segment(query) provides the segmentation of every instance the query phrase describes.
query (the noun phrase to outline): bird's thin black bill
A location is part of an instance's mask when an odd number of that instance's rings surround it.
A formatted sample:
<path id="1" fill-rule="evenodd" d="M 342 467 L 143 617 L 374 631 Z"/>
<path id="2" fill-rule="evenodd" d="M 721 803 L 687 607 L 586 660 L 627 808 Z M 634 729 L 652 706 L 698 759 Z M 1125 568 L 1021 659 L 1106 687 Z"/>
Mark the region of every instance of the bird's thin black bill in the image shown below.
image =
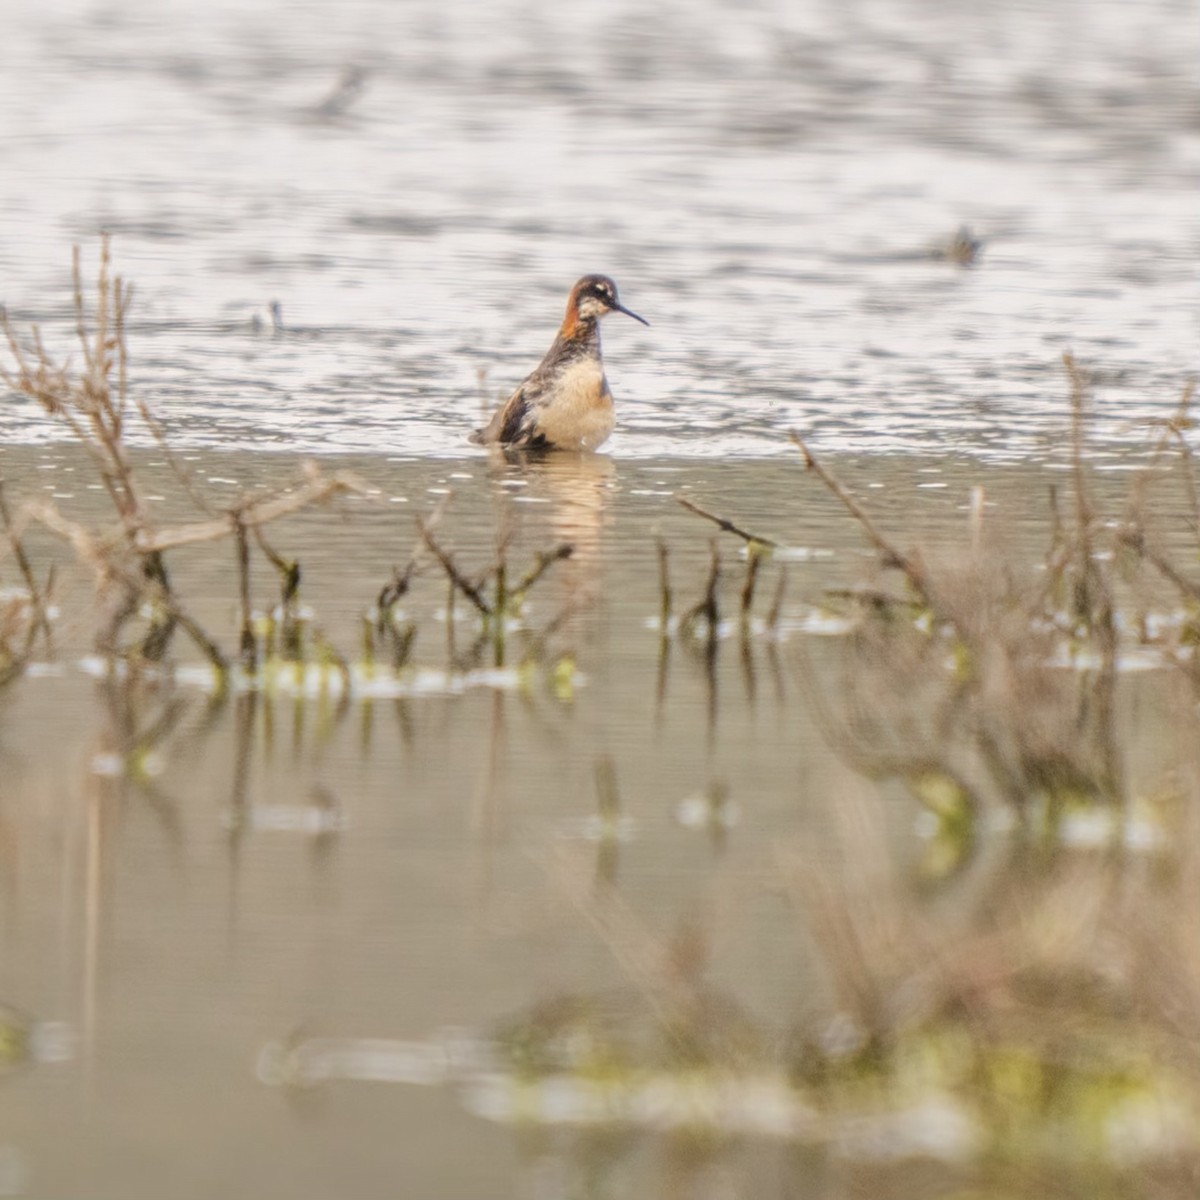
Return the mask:
<path id="1" fill-rule="evenodd" d="M 638 321 L 644 325 L 649 326 L 649 322 L 637 314 L 619 304 L 614 304 L 612 307 L 617 311 L 629 316 Z"/>

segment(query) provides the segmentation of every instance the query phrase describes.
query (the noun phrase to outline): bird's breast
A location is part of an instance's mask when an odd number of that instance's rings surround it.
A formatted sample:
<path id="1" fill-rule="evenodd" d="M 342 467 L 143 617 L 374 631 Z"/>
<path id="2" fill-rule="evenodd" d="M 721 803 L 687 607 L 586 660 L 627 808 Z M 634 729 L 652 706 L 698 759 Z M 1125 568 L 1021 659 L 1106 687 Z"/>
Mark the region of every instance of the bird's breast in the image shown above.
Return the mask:
<path id="1" fill-rule="evenodd" d="M 537 428 L 550 444 L 569 449 L 595 449 L 609 436 L 614 424 L 612 398 L 600 361 L 591 356 L 563 365 L 548 384 L 544 397 L 540 399 Z"/>

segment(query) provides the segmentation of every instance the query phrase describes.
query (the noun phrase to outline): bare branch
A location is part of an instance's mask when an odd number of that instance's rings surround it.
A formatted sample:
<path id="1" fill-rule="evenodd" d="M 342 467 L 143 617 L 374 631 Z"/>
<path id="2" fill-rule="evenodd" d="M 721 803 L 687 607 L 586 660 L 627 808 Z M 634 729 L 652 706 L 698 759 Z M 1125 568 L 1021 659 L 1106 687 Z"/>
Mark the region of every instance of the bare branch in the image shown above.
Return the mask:
<path id="1" fill-rule="evenodd" d="M 741 538 L 749 544 L 774 548 L 779 544 L 771 539 L 746 531 L 727 519 L 709 511 L 701 507 L 683 496 L 676 494 L 675 498 L 679 504 L 687 510 L 718 525 L 723 531 L 731 533 Z"/>
<path id="2" fill-rule="evenodd" d="M 914 588 L 926 603 L 930 603 L 929 582 L 923 569 L 916 559 L 902 553 L 880 532 L 868 514 L 843 486 L 814 456 L 798 434 L 791 432 L 790 438 L 803 454 L 806 469 L 813 471 L 829 491 L 837 498 L 860 525 L 883 558 L 885 566 L 897 568 L 907 577 Z"/>
<path id="3" fill-rule="evenodd" d="M 339 472 L 327 476 L 310 464 L 306 481 L 293 491 L 249 501 L 238 509 L 239 520 L 248 531 L 309 507 L 324 503 L 340 494 L 366 495 L 370 490 L 350 472 Z M 143 531 L 136 537 L 136 548 L 140 553 L 161 552 L 181 546 L 216 540 L 229 535 L 232 529 L 230 516 L 226 515 L 209 521 L 165 529 L 155 532 Z"/>
<path id="4" fill-rule="evenodd" d="M 424 543 L 439 561 L 446 573 L 453 587 L 461 591 L 483 616 L 492 616 L 492 609 L 477 586 L 464 576 L 458 568 L 452 556 L 436 541 L 429 523 L 422 518 L 418 518 L 418 524 Z"/>

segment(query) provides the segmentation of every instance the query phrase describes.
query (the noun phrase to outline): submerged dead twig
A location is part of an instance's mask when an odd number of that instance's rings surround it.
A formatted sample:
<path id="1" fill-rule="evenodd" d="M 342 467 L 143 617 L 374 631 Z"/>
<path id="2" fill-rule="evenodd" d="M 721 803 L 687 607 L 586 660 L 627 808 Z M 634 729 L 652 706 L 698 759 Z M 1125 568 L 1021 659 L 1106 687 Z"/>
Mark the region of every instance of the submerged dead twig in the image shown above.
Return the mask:
<path id="1" fill-rule="evenodd" d="M 1122 544 L 1129 546 L 1136 551 L 1138 555 L 1152 566 L 1189 601 L 1200 605 L 1200 583 L 1185 577 L 1166 555 L 1149 546 L 1140 532 L 1126 531 L 1121 534 Z"/>
<path id="2" fill-rule="evenodd" d="M 752 541 L 747 545 L 747 570 L 740 596 L 740 617 L 744 636 L 748 626 L 763 556 L 762 550 L 758 544 Z"/>
<path id="3" fill-rule="evenodd" d="M 1088 396 L 1088 380 L 1070 352 L 1062 356 L 1071 385 L 1072 441 L 1071 451 L 1077 518 L 1075 537 L 1077 558 L 1073 616 L 1093 640 L 1101 658 L 1099 668 L 1095 671 L 1080 714 L 1103 766 L 1102 788 L 1110 800 L 1124 799 L 1122 767 L 1115 730 L 1115 703 L 1118 636 L 1111 572 L 1102 566 L 1094 549 L 1098 520 L 1091 495 L 1090 481 L 1085 463 L 1085 424 Z"/>
<path id="4" fill-rule="evenodd" d="M 395 607 L 409 592 L 421 569 L 423 555 L 426 549 L 424 534 L 420 533 L 414 543 L 404 568 L 393 567 L 392 577 L 381 589 L 377 597 L 374 623 L 367 619 L 364 631 L 366 659 L 371 662 L 375 657 L 375 636 L 386 638 L 391 650 L 391 662 L 393 670 L 399 670 L 408 663 L 417 632 L 415 624 L 409 620 L 398 626 L 394 613 Z M 425 518 L 425 526 L 431 531 L 439 523 L 451 498 L 451 493 L 445 493 Z M 450 657 L 453 658 L 453 601 L 455 590 L 452 582 L 449 586 L 447 610 L 447 634 L 450 645 Z"/>
<path id="5" fill-rule="evenodd" d="M 1140 525 L 1148 488 L 1171 444 L 1175 444 L 1181 466 L 1182 485 L 1187 506 L 1185 517 L 1193 537 L 1200 537 L 1200 494 L 1197 489 L 1194 467 L 1194 455 L 1185 435 L 1186 431 L 1195 425 L 1189 414 L 1196 387 L 1195 379 L 1187 381 L 1173 415 L 1167 418 L 1152 422 L 1162 430 L 1147 467 L 1134 479 L 1129 506 L 1132 521 Z"/>
<path id="6" fill-rule="evenodd" d="M 846 591 L 861 615 L 847 644 L 845 719 L 833 723 L 815 678 L 809 686 L 829 739 L 855 768 L 873 778 L 899 777 L 937 817 L 948 837 L 964 854 L 970 845 L 977 795 L 989 795 L 1012 807 L 1028 833 L 1051 836 L 1072 806 L 1088 803 L 1122 805 L 1128 797 L 1115 713 L 1118 641 L 1111 546 L 1094 499 L 1086 449 L 1087 379 L 1069 355 L 1065 358 L 1071 389 L 1070 457 L 1074 508 L 1065 514 L 1051 489 L 1052 536 L 1042 576 L 1023 582 L 986 541 L 989 531 L 979 519 L 982 492 L 973 492 L 973 521 L 968 525 L 969 553 L 931 569 L 914 554 L 901 554 L 876 527 L 868 514 L 795 436 L 807 464 L 866 533 L 888 567 L 899 567 L 911 588 L 909 601 L 877 589 Z M 1115 537 L 1126 539 L 1194 604 L 1198 591 L 1166 558 L 1137 541 L 1139 529 L 1127 526 Z M 1064 649 L 1077 666 L 1077 675 L 1064 674 L 1052 665 Z"/>
<path id="7" fill-rule="evenodd" d="M 828 469 L 819 462 L 798 434 L 792 432 L 789 437 L 802 453 L 806 468 L 816 474 L 823 484 L 842 504 L 855 519 L 882 556 L 885 566 L 898 568 L 906 577 L 916 592 L 928 606 L 932 608 L 929 580 L 925 570 L 916 558 L 902 553 L 880 532 L 869 515 Z"/>
<path id="8" fill-rule="evenodd" d="M 130 614 L 146 594 L 150 584 L 140 560 L 124 558 L 114 552 L 110 541 L 92 534 L 82 526 L 67 519 L 56 506 L 48 502 L 26 504 L 24 512 L 69 543 L 79 560 L 93 570 L 98 591 L 103 595 L 111 593 L 114 588 L 120 588 L 124 596 L 117 608 L 112 629 L 100 638 L 102 648 L 116 653 L 114 637 L 123 621 L 119 614 Z M 178 597 L 159 586 L 154 589 L 153 602 L 169 620 L 182 627 L 221 677 L 228 668 L 226 658 L 214 641 L 186 611 Z"/>
<path id="9" fill-rule="evenodd" d="M 32 627 L 34 631 L 41 628 L 48 646 L 51 636 L 51 630 L 45 604 L 22 540 L 13 522 L 4 490 L 4 481 L 0 479 L 0 515 L 9 544 L 28 592 L 33 613 Z"/>
<path id="10" fill-rule="evenodd" d="M 236 509 L 207 521 L 164 529 L 155 526 L 140 491 L 125 441 L 126 422 L 135 408 L 161 450 L 166 453 L 193 503 L 203 512 L 212 512 L 170 452 L 165 434 L 144 400 L 130 397 L 125 328 L 133 290 L 110 272 L 110 242 L 103 238 L 90 332 L 78 248 L 73 253 L 73 298 L 76 336 L 82 351 L 83 365 L 74 373 L 52 361 L 35 327 L 31 352 L 22 347 L 5 315 L 3 324 L 14 369 L 0 367 L 0 376 L 14 389 L 32 397 L 85 448 L 112 503 L 118 522 L 118 534 L 89 534 L 65 519 L 52 505 L 26 505 L 25 512 L 68 539 L 80 556 L 94 568 L 100 591 L 115 585 L 122 592 L 101 607 L 111 620 L 98 643 L 116 653 L 120 628 L 141 613 L 149 613 L 149 626 L 137 650 L 145 659 L 162 660 L 177 624 L 181 625 L 215 664 L 224 662 L 211 638 L 184 611 L 173 591 L 164 555 L 171 549 L 232 536 L 237 542 L 241 607 L 240 656 L 249 665 L 254 650 L 249 605 L 247 532 L 254 531 L 269 558 L 271 553 L 257 533 L 259 526 L 344 492 L 365 491 L 349 474 L 326 477 L 310 465 L 299 488 L 243 501 Z"/>
<path id="11" fill-rule="evenodd" d="M 238 508 L 240 522 L 248 531 L 308 508 L 323 504 L 340 495 L 367 495 L 370 491 L 353 473 L 339 471 L 326 476 L 314 462 L 304 464 L 302 482 L 292 490 L 249 499 Z M 231 534 L 230 518 L 226 515 L 208 521 L 140 533 L 134 543 L 140 553 L 159 552 L 221 539 Z"/>
<path id="12" fill-rule="evenodd" d="M 1186 507 L 1184 515 L 1192 537 L 1200 541 L 1200 503 L 1195 476 L 1194 456 L 1183 432 L 1193 424 L 1188 413 L 1195 390 L 1195 381 L 1189 381 L 1184 389 L 1174 415 L 1163 423 L 1163 432 L 1154 451 L 1150 465 L 1135 480 L 1125 520 L 1117 535 L 1119 544 L 1133 552 L 1138 558 L 1147 562 L 1180 593 L 1185 602 L 1192 604 L 1200 603 L 1200 585 L 1184 575 L 1165 553 L 1152 545 L 1145 514 L 1149 485 L 1170 443 L 1174 440 L 1178 450 L 1184 496 Z"/>
<path id="13" fill-rule="evenodd" d="M 402 570 L 395 568 L 392 579 L 381 590 L 377 598 L 375 618 L 364 616 L 364 654 L 367 662 L 374 662 L 376 637 L 385 638 L 390 648 L 391 669 L 398 671 L 407 665 L 417 633 L 416 625 L 410 620 L 398 625 L 395 614 L 396 605 L 409 591 L 417 570 L 415 554 Z"/>
<path id="14" fill-rule="evenodd" d="M 657 540 L 657 555 L 658 559 L 660 604 L 659 623 L 660 633 L 664 639 L 669 633 L 672 614 L 672 594 L 669 565 L 669 548 L 664 538 L 660 535 Z"/>
<path id="15" fill-rule="evenodd" d="M 736 535 L 751 545 L 756 545 L 769 548 L 776 548 L 779 543 L 769 538 L 748 532 L 726 518 L 705 509 L 686 498 L 680 495 L 676 494 L 675 498 L 680 505 L 689 511 L 716 524 L 722 530 Z"/>
<path id="16" fill-rule="evenodd" d="M 257 544 L 264 555 L 281 575 L 281 599 L 284 607 L 292 605 L 298 592 L 301 576 L 300 564 L 297 560 L 284 558 L 267 542 L 261 525 L 255 525 L 252 530 Z"/>
<path id="17" fill-rule="evenodd" d="M 381 588 L 376 601 L 378 612 L 378 623 L 382 623 L 394 607 L 410 590 L 418 566 L 414 559 L 410 559 L 403 569 L 394 568 L 392 578 Z"/>
<path id="18" fill-rule="evenodd" d="M 296 560 L 283 558 L 267 541 L 261 526 L 254 526 L 253 531 L 255 540 L 264 555 L 280 575 L 280 602 L 278 611 L 282 657 L 289 661 L 300 661 L 303 656 L 303 638 L 301 622 L 297 615 L 296 604 L 301 578 L 300 563 Z M 273 616 L 269 626 L 274 633 L 276 623 Z"/>
<path id="19" fill-rule="evenodd" d="M 703 598 L 680 618 L 679 631 L 688 636 L 693 636 L 698 622 L 704 621 L 706 628 L 708 653 L 710 662 L 714 659 L 719 632 L 720 618 L 718 592 L 721 570 L 721 557 L 716 538 L 710 542 L 710 567 Z"/>
<path id="20" fill-rule="evenodd" d="M 443 548 L 434 536 L 430 524 L 423 518 L 418 518 L 417 523 L 424 543 L 442 566 L 450 582 L 453 591 L 461 592 L 484 617 L 491 617 L 493 609 L 478 587 L 462 574 L 450 553 Z"/>
<path id="21" fill-rule="evenodd" d="M 495 666 L 503 665 L 506 655 L 507 627 L 509 619 L 519 614 L 530 591 L 555 564 L 572 557 L 575 545 L 566 541 L 535 553 L 533 563 L 514 585 L 509 582 L 509 553 L 516 533 L 507 521 L 498 530 L 496 551 L 492 563 L 475 579 L 471 579 L 458 565 L 452 553 L 434 537 L 433 522 L 440 513 L 440 508 L 433 519 L 418 518 L 417 525 L 423 545 L 433 554 L 445 573 L 448 581 L 447 607 L 447 636 L 451 660 L 456 661 L 454 642 L 454 601 L 460 593 L 468 599 L 482 619 L 480 635 L 472 649 L 472 654 L 477 655 L 485 643 L 490 642 Z M 534 647 L 542 646 L 553 629 L 558 627 L 574 609 L 569 605 L 533 642 Z M 406 590 L 413 563 L 398 578 Z M 491 580 L 491 596 L 484 591 Z M 525 654 L 524 662 L 530 659 L 530 652 Z"/>
<path id="22" fill-rule="evenodd" d="M 571 557 L 574 552 L 574 544 L 566 542 L 562 542 L 548 550 L 536 550 L 534 563 L 508 595 L 510 607 L 519 608 L 525 597 L 532 588 L 552 566 Z"/>
<path id="23" fill-rule="evenodd" d="M 788 573 L 785 566 L 779 572 L 775 591 L 767 618 L 766 625 L 769 634 L 773 639 L 778 636 L 783 604 L 788 581 Z"/>
<path id="24" fill-rule="evenodd" d="M 249 550 L 245 526 L 235 512 L 233 519 L 239 587 L 240 611 L 240 645 L 239 656 L 244 668 L 251 673 L 257 668 L 257 647 L 253 625 L 249 570 Z"/>
<path id="25" fill-rule="evenodd" d="M 50 416 L 64 425 L 78 443 L 87 451 L 119 517 L 126 537 L 132 540 L 146 518 L 123 442 L 126 395 L 126 354 L 123 343 L 124 315 L 132 295 L 119 278 L 110 279 L 110 239 L 102 237 L 93 334 L 88 336 L 78 246 L 73 249 L 72 273 L 76 334 L 83 353 L 84 367 L 74 376 L 51 359 L 35 326 L 31 332 L 32 355 L 23 350 L 5 312 L 1 317 L 15 371 L 0 366 L 0 376 L 13 390 L 34 398 Z M 118 367 L 115 382 L 112 376 L 114 364 Z"/>

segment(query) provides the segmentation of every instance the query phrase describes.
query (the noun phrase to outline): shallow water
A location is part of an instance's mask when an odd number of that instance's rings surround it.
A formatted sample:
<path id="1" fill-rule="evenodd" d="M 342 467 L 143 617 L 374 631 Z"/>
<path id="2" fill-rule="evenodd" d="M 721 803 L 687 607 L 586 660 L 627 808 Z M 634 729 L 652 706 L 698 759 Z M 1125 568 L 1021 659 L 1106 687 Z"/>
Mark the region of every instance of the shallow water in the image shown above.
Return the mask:
<path id="1" fill-rule="evenodd" d="M 453 488 L 440 528 L 466 570 L 488 562 L 504 520 L 516 530 L 512 563 L 566 536 L 578 549 L 532 593 L 528 622 L 534 629 L 572 607 L 552 646 L 576 657 L 569 690 L 537 671 L 518 687 L 504 677 L 339 701 L 331 683 L 307 699 L 241 694 L 216 707 L 186 674 L 175 691 L 110 688 L 80 665 L 92 625 L 87 576 L 48 541 L 30 538 L 38 563 L 60 560 L 58 653 L 3 692 L 4 995 L 51 1031 L 65 1059 L 30 1063 L 0 1094 L 16 1195 L 249 1194 L 284 1187 L 295 1195 L 379 1194 L 397 1181 L 446 1194 L 539 1193 L 547 1171 L 562 1195 L 588 1170 L 709 1187 L 716 1176 L 748 1195 L 763 1169 L 809 1179 L 769 1138 L 753 1152 L 629 1154 L 640 1139 L 616 1139 L 592 1169 L 587 1135 L 544 1145 L 510 1137 L 508 1076 L 457 1068 L 454 1048 L 556 995 L 638 996 L 642 961 L 668 958 L 673 941 L 700 938 L 709 982 L 777 1037 L 831 993 L 785 880 L 789 861 L 855 861 L 859 836 L 844 818 L 874 793 L 831 754 L 815 722 L 804 663 L 834 664 L 842 651 L 812 618 L 826 587 L 853 584 L 870 574 L 862 533 L 799 465 L 563 458 L 530 467 L 457 460 L 332 459 L 378 488 L 378 494 L 288 519 L 270 532 L 280 552 L 303 554 L 302 597 L 331 641 L 353 659 L 363 612 L 415 542 L 414 510 L 429 512 Z M 887 529 L 899 525 L 934 551 L 967 545 L 972 488 L 984 487 L 985 515 L 1018 559 L 1035 559 L 1046 535 L 1043 469 L 984 468 L 970 461 L 867 457 L 835 464 Z M 700 648 L 659 645 L 655 530 L 669 543 L 677 613 L 701 598 L 711 527 L 680 508 L 677 493 L 783 541 L 789 581 L 778 638 L 723 639 L 711 670 Z M 1133 792 L 1151 792 L 1177 754 L 1159 673 L 1128 678 L 1124 722 Z M 172 555 L 173 580 L 194 614 L 233 650 L 232 549 L 224 542 Z M 75 483 L 87 465 L 75 450 L 38 447 L 0 452 L 6 479 L 47 481 L 71 517 L 96 520 L 97 495 Z M 415 660 L 429 670 L 447 663 L 444 581 L 427 570 L 404 603 L 419 627 Z M 278 485 L 291 468 L 281 455 L 202 455 L 210 489 Z M 889 790 L 875 830 L 902 864 L 921 856 L 916 805 Z M 745 567 L 735 538 L 724 542 L 722 605 L 733 616 Z M 162 488 L 164 520 L 181 515 L 169 471 L 149 455 L 137 465 L 147 488 Z M 141 773 L 121 769 L 130 744 L 161 721 L 178 704 Z M 278 585 L 262 562 L 253 577 L 255 603 L 268 607 Z M 597 771 L 613 769 L 620 807 L 604 808 Z M 768 565 L 756 611 L 765 618 L 780 565 Z M 597 920 L 610 894 L 621 914 L 615 928 Z M 751 1091 L 745 1120 L 761 1121 L 762 1093 Z M 1116 474 L 1097 477 L 1102 496 L 1125 487 Z M 470 623 L 459 600 L 457 643 L 468 643 Z M 566 1096 L 543 1100 L 549 1125 Z"/>
<path id="2" fill-rule="evenodd" d="M 708 954 L 707 979 L 779 1038 L 833 990 L 786 882 L 789 861 L 856 860 L 845 813 L 878 793 L 829 751 L 808 692 L 841 651 L 818 610 L 826 591 L 871 577 L 863 535 L 799 462 L 786 431 L 799 428 L 895 538 L 937 556 L 969 544 L 974 497 L 1017 561 L 1037 563 L 1047 545 L 1047 486 L 1063 478 L 1067 347 L 1097 375 L 1091 455 L 1110 512 L 1194 367 L 1199 133 L 1189 6 L 1097 4 L 962 10 L 926 1 L 738 8 L 709 0 L 701 7 L 381 4 L 281 7 L 65 4 L 7 13 L 0 152 L 0 297 L 19 326 L 38 320 L 54 346 L 70 345 L 69 243 L 79 240 L 90 272 L 99 230 L 111 230 L 116 266 L 138 289 L 128 331 L 134 380 L 214 505 L 295 479 L 300 454 L 360 478 L 366 494 L 279 523 L 268 536 L 303 565 L 302 598 L 332 646 L 355 658 L 363 614 L 418 541 L 413 517 L 446 503 L 441 529 L 462 563 L 481 570 L 509 527 L 517 562 L 562 539 L 576 548 L 532 593 L 528 617 L 535 630 L 568 613 L 549 645 L 574 657 L 576 674 L 458 678 L 372 698 L 241 694 L 216 707 L 191 676 L 174 693 L 110 688 L 80 667 L 94 630 L 91 578 L 45 533 L 28 535 L 39 573 L 58 563 L 56 652 L 0 695 L 0 999 L 38 1026 L 41 1048 L 0 1087 L 0 1195 L 77 1196 L 614 1194 L 763 1195 L 842 1186 L 790 1149 L 566 1135 L 554 1124 L 519 1135 L 476 1114 L 499 1101 L 429 1062 L 555 994 L 638 994 L 645 962 Z M 544 351 L 573 277 L 608 270 L 650 329 L 614 317 L 604 329 L 619 430 L 603 456 L 514 467 L 465 446 L 465 431 Z M 789 574 L 778 639 L 725 637 L 712 670 L 699 650 L 660 646 L 657 536 L 669 543 L 677 613 L 701 598 L 714 527 L 681 510 L 678 494 L 783 543 L 755 606 L 764 620 L 782 560 Z M 89 526 L 108 519 L 86 460 L 30 401 L 6 396 L 0 468 L 11 503 L 48 498 Z M 1151 793 L 1177 758 L 1178 696 L 1151 671 L 1122 684 L 1131 790 Z M 172 578 L 193 614 L 232 650 L 237 612 L 232 548 L 224 542 L 172 555 Z M 437 673 L 471 636 L 462 600 L 448 626 L 445 582 L 428 570 L 406 600 L 422 668 Z M 322 1039 L 329 1062 L 358 1079 L 271 1088 L 271 1048 Z M 884 846 L 906 867 L 923 853 L 912 798 L 887 788 L 874 813 Z M 194 519 L 160 453 L 137 431 L 139 473 L 163 523 Z M 723 606 L 733 616 L 745 566 L 737 539 L 723 536 Z M 932 253 L 966 223 L 985 244 L 970 268 Z M 113 775 L 130 743 L 162 721 L 144 776 Z M 365 71 L 359 91 L 319 111 L 350 66 Z M 1162 490 L 1156 514 L 1177 534 L 1183 498 Z M 253 599 L 269 608 L 278 583 L 259 561 Z M 604 925 L 594 900 L 615 888 L 621 924 Z M 605 763 L 614 771 L 620 811 L 602 807 Z"/>

